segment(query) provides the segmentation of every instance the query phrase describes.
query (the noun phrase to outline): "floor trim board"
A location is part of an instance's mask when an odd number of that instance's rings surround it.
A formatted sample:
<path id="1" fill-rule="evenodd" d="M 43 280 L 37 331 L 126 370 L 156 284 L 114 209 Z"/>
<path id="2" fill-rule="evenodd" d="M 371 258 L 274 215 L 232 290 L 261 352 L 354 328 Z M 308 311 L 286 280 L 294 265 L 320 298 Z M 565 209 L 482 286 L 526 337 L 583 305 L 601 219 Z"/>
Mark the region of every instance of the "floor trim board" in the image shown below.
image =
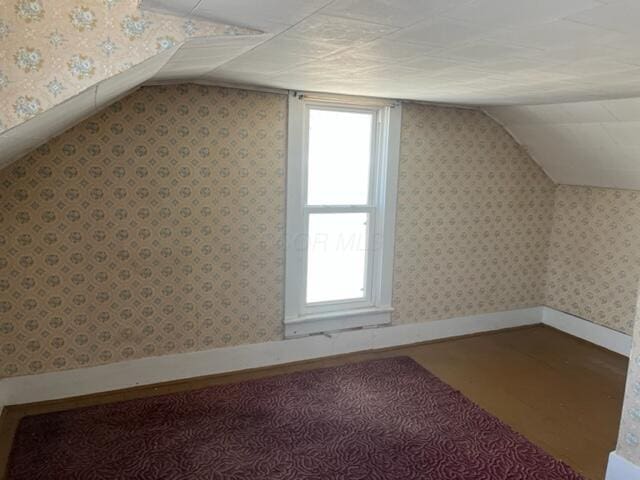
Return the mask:
<path id="1" fill-rule="evenodd" d="M 278 364 L 273 364 L 240 370 L 228 371 L 201 376 L 184 378 L 149 384 L 141 384 L 126 388 L 48 400 L 8 405 L 1 412 L 6 413 L 14 409 L 25 410 L 35 407 L 62 405 L 67 406 L 69 402 L 82 401 L 86 399 L 112 398 L 115 393 L 120 394 L 126 392 L 137 392 L 143 393 L 175 385 L 180 391 L 182 384 L 187 387 L 199 382 L 206 382 L 227 377 L 235 378 L 239 375 L 249 375 L 272 371 L 284 367 L 302 367 L 306 365 L 321 364 L 322 362 L 349 358 L 352 354 L 363 353 L 374 355 L 390 351 L 396 351 L 400 349 L 432 345 L 483 336 L 504 334 L 515 331 L 529 329 L 543 326 L 541 323 L 511 327 L 491 331 L 487 331 L 423 341 L 410 344 L 379 348 L 362 351 L 338 354 Z M 0 413 L 0 431 L 2 423 L 2 418 Z"/>
<path id="2" fill-rule="evenodd" d="M 203 351 L 145 358 L 93 367 L 0 379 L 0 406 L 30 403 L 79 396 L 177 380 L 283 364 L 356 352 L 413 344 L 422 342 L 522 326 L 540 324 L 541 307 L 523 309 L 468 316 L 436 321 L 330 333 L 264 343 L 235 346 Z"/>
<path id="3" fill-rule="evenodd" d="M 632 337 L 628 335 L 603 326 L 573 315 L 548 307 L 541 307 L 542 311 L 542 323 L 584 340 L 620 354 L 629 357 L 631 349 Z"/>
<path id="4" fill-rule="evenodd" d="M 150 385 L 317 359 L 362 351 L 383 349 L 542 323 L 626 356 L 630 351 L 631 337 L 569 314 L 545 306 L 460 317 L 436 321 L 330 333 L 257 344 L 243 345 L 196 352 L 145 358 L 99 366 L 33 375 L 0 379 L 0 407 L 61 399 Z"/>

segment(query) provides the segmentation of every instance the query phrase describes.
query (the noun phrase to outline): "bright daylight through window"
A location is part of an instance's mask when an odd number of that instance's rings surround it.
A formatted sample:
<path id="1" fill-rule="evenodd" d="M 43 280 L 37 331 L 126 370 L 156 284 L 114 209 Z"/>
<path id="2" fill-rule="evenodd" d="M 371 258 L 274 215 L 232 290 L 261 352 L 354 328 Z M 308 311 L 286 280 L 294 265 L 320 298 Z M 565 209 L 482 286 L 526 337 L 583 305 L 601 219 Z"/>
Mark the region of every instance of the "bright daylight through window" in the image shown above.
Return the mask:
<path id="1" fill-rule="evenodd" d="M 286 297 L 285 304 L 285 332 L 287 337 L 389 323 L 391 310 L 391 282 L 400 118 L 400 105 L 389 101 L 342 99 L 291 94 L 289 106 L 289 122 Z"/>

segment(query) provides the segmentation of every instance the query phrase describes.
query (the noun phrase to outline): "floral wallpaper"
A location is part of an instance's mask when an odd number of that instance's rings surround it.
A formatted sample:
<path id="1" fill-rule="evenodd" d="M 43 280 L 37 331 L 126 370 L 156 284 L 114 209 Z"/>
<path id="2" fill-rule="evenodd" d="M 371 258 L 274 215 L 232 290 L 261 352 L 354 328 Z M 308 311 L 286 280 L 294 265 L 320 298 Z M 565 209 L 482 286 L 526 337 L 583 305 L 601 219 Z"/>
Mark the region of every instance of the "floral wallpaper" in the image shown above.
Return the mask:
<path id="1" fill-rule="evenodd" d="M 0 171 L 0 376 L 12 376 L 87 366 L 135 358 L 282 339 L 286 131 L 286 96 L 191 85 L 143 88 Z M 409 323 L 535 305 L 541 302 L 554 186 L 499 126 L 480 112 L 407 103 L 403 108 L 398 218 L 394 280 L 394 323 Z"/>
<path id="2" fill-rule="evenodd" d="M 252 34 L 258 33 L 248 29 L 142 11 L 135 0 L 7 0 L 0 2 L 0 132 L 15 126 L 93 85 L 151 57 L 161 51 L 172 48 L 192 37 Z"/>
<path id="3" fill-rule="evenodd" d="M 0 171 L 0 376 L 21 375 L 93 365 L 143 357 L 279 339 L 282 335 L 286 129 L 287 96 L 191 85 L 144 87 Z"/>
<path id="4" fill-rule="evenodd" d="M 145 87 L 51 141 L 0 172 L 0 376 L 18 375 L 99 364 L 146 356 L 197 350 L 282 338 L 284 175 L 286 151 L 286 100 L 285 96 L 191 85 Z M 622 331 L 630 331 L 640 273 L 640 255 L 634 254 L 640 227 L 638 192 L 554 185 L 501 127 L 478 111 L 404 103 L 403 112 L 394 281 L 394 323 L 410 323 L 546 304 Z"/>
<path id="5" fill-rule="evenodd" d="M 632 334 L 640 276 L 640 192 L 635 191 L 558 185 L 555 195 L 555 203 L 545 298 L 545 305 L 585 318 L 594 322 L 628 334 Z"/>
<path id="6" fill-rule="evenodd" d="M 409 323 L 541 305 L 543 300 L 546 257 L 552 216 L 554 185 L 544 173 L 499 125 L 479 111 L 436 107 L 407 102 L 403 107 L 400 174 L 398 200 L 393 304 L 395 323 Z"/>

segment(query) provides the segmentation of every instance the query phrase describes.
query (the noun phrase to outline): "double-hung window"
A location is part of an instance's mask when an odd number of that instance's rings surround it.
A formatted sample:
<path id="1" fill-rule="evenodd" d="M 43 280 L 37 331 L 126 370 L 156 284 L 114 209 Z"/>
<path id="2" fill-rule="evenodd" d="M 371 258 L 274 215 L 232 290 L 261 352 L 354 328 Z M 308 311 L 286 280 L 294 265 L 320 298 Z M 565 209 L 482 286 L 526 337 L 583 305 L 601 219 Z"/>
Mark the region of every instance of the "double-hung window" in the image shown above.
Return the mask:
<path id="1" fill-rule="evenodd" d="M 369 99 L 354 99 L 292 93 L 289 99 L 289 135 L 287 183 L 287 247 L 286 258 L 285 335 L 289 337 L 390 323 L 393 249 L 401 106 L 394 102 Z"/>

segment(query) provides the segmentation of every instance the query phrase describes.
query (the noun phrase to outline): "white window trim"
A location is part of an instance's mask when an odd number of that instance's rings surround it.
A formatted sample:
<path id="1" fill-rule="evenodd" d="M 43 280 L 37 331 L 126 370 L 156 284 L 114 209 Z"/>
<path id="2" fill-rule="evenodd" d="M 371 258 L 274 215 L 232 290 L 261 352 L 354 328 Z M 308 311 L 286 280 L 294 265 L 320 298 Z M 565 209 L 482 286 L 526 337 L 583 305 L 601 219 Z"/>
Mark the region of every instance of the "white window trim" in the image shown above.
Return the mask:
<path id="1" fill-rule="evenodd" d="M 309 95 L 291 91 L 289 99 L 287 182 L 286 249 L 284 325 L 287 338 L 354 328 L 382 325 L 391 323 L 392 280 L 400 139 L 401 104 L 394 101 L 331 96 L 319 94 Z M 379 125 L 374 151 L 377 158 L 373 163 L 370 179 L 370 198 L 368 206 L 340 206 L 335 209 L 341 212 L 362 211 L 375 206 L 375 213 L 370 220 L 370 228 L 374 229 L 369 238 L 375 239 L 377 247 L 370 251 L 368 269 L 373 268 L 373 275 L 367 285 L 365 299 L 330 302 L 314 305 L 305 305 L 306 261 L 307 212 L 313 211 L 314 207 L 305 205 L 306 175 L 307 113 L 310 106 L 375 112 Z M 323 206 L 321 211 L 327 211 L 327 207 Z"/>

